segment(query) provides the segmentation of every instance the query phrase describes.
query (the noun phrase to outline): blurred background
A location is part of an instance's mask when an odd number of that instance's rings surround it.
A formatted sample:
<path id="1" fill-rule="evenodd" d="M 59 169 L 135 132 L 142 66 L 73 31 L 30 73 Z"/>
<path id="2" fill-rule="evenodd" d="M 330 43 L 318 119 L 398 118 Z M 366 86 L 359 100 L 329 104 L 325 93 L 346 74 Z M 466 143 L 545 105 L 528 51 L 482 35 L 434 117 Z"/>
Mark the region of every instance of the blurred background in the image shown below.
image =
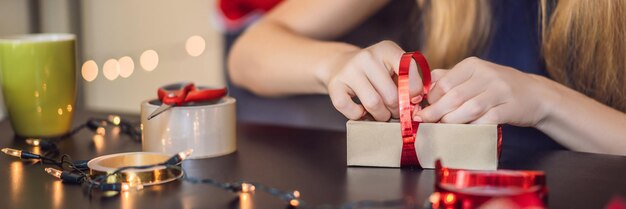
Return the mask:
<path id="1" fill-rule="evenodd" d="M 158 0 L 0 0 L 0 36 L 16 34 L 35 33 L 72 33 L 77 35 L 78 50 L 77 65 L 78 92 L 77 107 L 98 112 L 139 114 L 141 101 L 156 98 L 156 88 L 166 84 L 184 81 L 192 81 L 198 85 L 221 86 L 229 86 L 229 95 L 237 99 L 237 120 L 244 122 L 249 122 L 340 130 L 344 130 L 346 119 L 334 109 L 327 95 L 298 95 L 280 98 L 264 98 L 256 96 L 248 91 L 229 85 L 224 63 L 228 49 L 245 28 L 283 0 L 188 0 L 182 1 Z M 0 101 L 0 119 L 4 110 Z"/>
<path id="2" fill-rule="evenodd" d="M 225 85 L 223 66 L 223 35 L 218 30 L 216 15 L 216 0 L 185 0 L 184 2 L 167 0 L 108 0 L 104 1 L 88 0 L 0 0 L 0 36 L 31 33 L 72 33 L 77 35 L 78 49 L 77 65 L 79 84 L 79 97 L 76 105 L 90 110 L 106 112 L 139 113 L 141 101 L 156 98 L 156 88 L 165 84 L 181 81 L 192 81 L 199 85 L 221 86 Z"/>

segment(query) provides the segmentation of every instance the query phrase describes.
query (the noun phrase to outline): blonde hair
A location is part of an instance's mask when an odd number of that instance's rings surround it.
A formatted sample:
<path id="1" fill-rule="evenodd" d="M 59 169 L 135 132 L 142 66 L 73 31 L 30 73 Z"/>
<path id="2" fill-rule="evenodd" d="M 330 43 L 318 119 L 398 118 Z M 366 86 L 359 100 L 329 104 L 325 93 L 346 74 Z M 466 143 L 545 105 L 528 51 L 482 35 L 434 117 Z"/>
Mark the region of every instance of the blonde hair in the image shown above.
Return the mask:
<path id="1" fill-rule="evenodd" d="M 621 111 L 626 111 L 626 0 L 602 0 L 598 1 L 578 0 L 560 0 L 555 5 L 553 1 L 542 0 L 542 14 L 543 42 L 542 47 L 547 69 L 551 76 L 557 81 L 567 86 Z"/>
<path id="2" fill-rule="evenodd" d="M 490 36 L 491 20 L 491 13 L 489 0 L 431 0 L 429 1 L 418 1 L 418 5 L 422 8 L 423 15 L 424 37 L 422 49 L 430 64 L 434 68 L 449 68 L 468 56 L 480 54 L 487 44 Z"/>
<path id="3" fill-rule="evenodd" d="M 541 0 L 541 6 L 542 50 L 548 72 L 556 81 L 626 113 L 626 0 Z M 492 19 L 489 0 L 418 0 L 418 4 L 422 13 L 423 35 L 422 50 L 433 68 L 449 68 L 469 56 L 480 54 L 488 43 Z"/>

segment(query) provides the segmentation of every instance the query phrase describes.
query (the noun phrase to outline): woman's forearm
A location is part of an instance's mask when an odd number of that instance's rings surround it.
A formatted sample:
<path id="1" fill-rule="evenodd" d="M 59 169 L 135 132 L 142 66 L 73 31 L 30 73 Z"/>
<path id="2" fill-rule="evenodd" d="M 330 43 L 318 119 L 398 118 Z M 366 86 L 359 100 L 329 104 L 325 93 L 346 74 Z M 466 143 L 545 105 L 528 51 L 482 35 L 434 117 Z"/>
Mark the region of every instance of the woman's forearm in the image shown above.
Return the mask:
<path id="1" fill-rule="evenodd" d="M 594 100 L 582 94 L 546 78 L 539 78 L 540 82 L 549 87 L 545 90 L 553 93 L 545 101 L 548 107 L 547 115 L 536 127 L 570 149 L 587 152 L 617 154 L 622 155 L 626 155 L 626 114 L 609 107 Z"/>
<path id="2" fill-rule="evenodd" d="M 257 94 L 265 96 L 278 96 L 294 94 L 319 94 L 326 93 L 326 87 L 322 81 L 328 73 L 329 69 L 334 67 L 341 59 L 341 55 L 359 49 L 358 47 L 344 43 L 315 40 L 295 33 L 280 24 L 271 20 L 264 20 L 251 28 L 234 44 L 229 59 L 229 70 L 232 81 L 236 84 L 252 91 Z"/>

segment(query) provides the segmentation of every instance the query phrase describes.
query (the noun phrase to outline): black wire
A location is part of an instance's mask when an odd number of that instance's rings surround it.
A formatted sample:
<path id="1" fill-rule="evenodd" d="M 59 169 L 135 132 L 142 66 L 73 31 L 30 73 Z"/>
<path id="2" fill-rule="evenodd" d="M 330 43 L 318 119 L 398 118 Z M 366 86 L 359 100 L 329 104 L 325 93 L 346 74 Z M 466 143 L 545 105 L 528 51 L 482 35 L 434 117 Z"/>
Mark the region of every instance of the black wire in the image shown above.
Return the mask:
<path id="1" fill-rule="evenodd" d="M 50 164 L 58 167 L 65 171 L 76 173 L 82 177 L 80 184 L 87 187 L 88 195 L 91 196 L 94 188 L 110 188 L 119 189 L 120 187 L 105 182 L 108 177 L 121 174 L 124 171 L 131 169 L 148 169 L 161 166 L 165 166 L 168 169 L 175 169 L 185 173 L 183 167 L 176 165 L 170 165 L 164 162 L 158 164 L 139 166 L 128 166 L 119 168 L 112 172 L 95 178 L 86 173 L 73 162 L 71 156 L 64 153 L 58 161 L 51 158 L 51 156 L 57 156 L 59 153 L 56 143 L 74 135 L 83 129 L 88 128 L 95 132 L 99 127 L 103 127 L 109 124 L 115 124 L 111 121 L 107 119 L 97 118 L 90 118 L 87 122 L 76 127 L 66 134 L 60 137 L 50 138 L 40 141 L 40 147 L 46 150 L 43 155 L 39 155 L 42 164 Z M 254 186 L 256 191 L 262 191 L 276 198 L 288 202 L 294 200 L 298 200 L 298 208 L 313 209 L 336 209 L 377 208 L 399 207 L 403 205 L 403 208 L 413 208 L 418 206 L 405 199 L 379 200 L 366 200 L 347 202 L 340 205 L 332 205 L 328 204 L 313 206 L 308 204 L 300 198 L 295 196 L 293 191 L 286 191 L 255 182 L 248 183 Z M 242 192 L 242 186 L 245 182 L 244 181 L 234 182 L 222 182 L 212 179 L 205 179 L 189 177 L 185 174 L 182 180 L 195 184 L 205 184 L 213 186 L 229 192 Z M 134 124 L 120 118 L 120 122 L 116 125 L 120 128 L 120 133 L 128 135 L 135 141 L 141 141 L 141 130 Z"/>

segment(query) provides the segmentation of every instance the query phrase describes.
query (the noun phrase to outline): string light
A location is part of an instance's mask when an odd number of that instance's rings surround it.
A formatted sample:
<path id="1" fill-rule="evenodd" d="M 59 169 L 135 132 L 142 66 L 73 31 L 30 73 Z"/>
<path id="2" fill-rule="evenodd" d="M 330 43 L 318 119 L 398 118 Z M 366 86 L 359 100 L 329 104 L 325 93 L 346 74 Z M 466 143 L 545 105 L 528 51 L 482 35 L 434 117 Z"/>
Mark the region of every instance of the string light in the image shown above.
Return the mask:
<path id="1" fill-rule="evenodd" d="M 39 146 L 41 143 L 41 139 L 33 138 L 29 138 L 25 140 L 26 143 L 33 146 Z"/>
<path id="2" fill-rule="evenodd" d="M 108 118 L 108 122 L 109 120 L 113 125 L 118 126 L 120 125 L 121 119 L 119 116 L 115 115 L 110 115 L 106 118 Z"/>
<path id="3" fill-rule="evenodd" d="M 115 175 L 119 175 L 124 171 L 130 169 L 147 169 L 159 166 L 166 166 L 167 169 L 175 169 L 184 170 L 178 165 L 183 161 L 192 155 L 193 150 L 191 149 L 180 152 L 170 158 L 165 162 L 152 165 L 122 167 L 113 172 L 106 175 L 99 176 L 94 179 L 82 170 L 88 169 L 86 161 L 70 161 L 68 155 L 62 155 L 60 162 L 46 157 L 21 150 L 6 148 L 0 150 L 8 155 L 25 159 L 41 159 L 43 164 L 51 164 L 59 167 L 59 169 L 49 167 L 44 169 L 45 172 L 65 183 L 80 184 L 87 185 L 89 196 L 94 188 L 104 192 L 112 191 L 117 192 L 126 192 L 142 190 L 144 186 L 139 178 L 133 173 L 127 173 L 126 182 L 114 183 L 105 183 L 109 176 Z M 225 183 L 210 179 L 198 179 L 189 177 L 185 175 L 182 180 L 195 184 L 199 183 L 212 185 L 230 192 L 239 193 L 241 197 L 249 198 L 249 195 L 257 191 L 261 191 L 284 201 L 289 207 L 308 208 L 340 208 L 344 209 L 363 208 L 374 208 L 395 207 L 411 205 L 406 199 L 385 200 L 381 201 L 366 200 L 351 202 L 347 202 L 338 206 L 323 205 L 319 207 L 313 207 L 306 204 L 301 198 L 301 192 L 297 190 L 287 191 L 283 191 L 276 188 L 266 186 L 262 184 L 245 182 Z M 107 124 L 118 126 L 123 133 L 127 134 L 135 139 L 141 139 L 141 128 L 135 126 L 125 121 L 120 117 L 116 115 L 110 115 L 105 119 L 89 119 L 86 124 L 80 126 L 72 130 L 69 134 L 63 137 L 71 136 L 81 129 L 85 127 L 97 133 L 102 131 Z M 54 140 L 43 140 L 35 138 L 26 139 L 26 143 L 33 146 L 40 146 L 51 143 L 54 147 Z M 452 196 L 449 202 L 455 202 L 456 198 Z M 64 170 L 64 165 L 68 165 L 70 170 Z"/>
<path id="4" fill-rule="evenodd" d="M 130 173 L 127 179 L 128 182 L 122 183 L 122 191 L 126 192 L 127 191 L 136 191 L 141 190 L 143 189 L 143 185 L 140 178 L 135 175 L 134 173 Z"/>
<path id="5" fill-rule="evenodd" d="M 180 152 L 167 160 L 162 164 L 167 165 L 176 165 L 178 164 L 187 158 L 192 154 L 193 150 L 194 149 L 188 149 L 188 150 Z"/>
<path id="6" fill-rule="evenodd" d="M 16 157 L 21 158 L 22 151 L 21 150 L 17 150 L 9 148 L 5 148 L 1 149 L 2 152 L 8 155 Z"/>
<path id="7" fill-rule="evenodd" d="M 191 155 L 192 150 L 186 150 L 173 156 L 165 162 L 152 165 L 122 167 L 106 175 L 99 176 L 94 179 L 89 175 L 78 169 L 80 163 L 86 165 L 86 161 L 79 161 L 71 162 L 68 155 L 63 155 L 60 162 L 68 164 L 71 171 L 59 169 L 49 167 L 44 169 L 45 172 L 54 177 L 62 180 L 63 183 L 78 184 L 87 185 L 89 196 L 94 188 L 104 192 L 112 191 L 115 192 L 123 192 L 138 191 L 144 188 L 140 178 L 135 173 L 127 173 L 126 182 L 116 183 L 105 183 L 106 179 L 110 176 L 121 174 L 124 170 L 141 169 L 147 169 L 155 167 L 165 166 L 169 169 L 182 169 L 178 164 Z M 240 198 L 248 198 L 250 194 L 258 190 L 262 191 L 281 200 L 285 201 L 288 206 L 294 208 L 322 208 L 326 209 L 331 208 L 351 209 L 356 208 L 373 208 L 396 207 L 410 205 L 406 199 L 377 201 L 369 200 L 365 200 L 353 202 L 348 202 L 336 207 L 325 205 L 318 207 L 310 206 L 300 199 L 302 193 L 297 190 L 286 192 L 276 188 L 266 186 L 262 184 L 245 182 L 229 183 L 225 183 L 210 179 L 198 179 L 184 176 L 182 180 L 196 184 L 208 184 L 235 193 L 240 193 Z M 6 148 L 2 152 L 20 153 L 24 154 L 24 151 Z M 176 162 L 171 160 L 176 158 Z"/>
<path id="8" fill-rule="evenodd" d="M 241 192 L 244 193 L 249 193 L 254 192 L 256 188 L 255 187 L 253 184 L 246 183 L 242 183 L 241 186 Z"/>
<path id="9" fill-rule="evenodd" d="M 2 152 L 8 155 L 16 157 L 23 159 L 40 159 L 43 157 L 40 155 L 35 154 L 25 151 L 8 148 L 4 148 L 0 150 L 2 151 Z"/>
<path id="10" fill-rule="evenodd" d="M 62 171 L 60 170 L 48 167 L 48 168 L 43 169 L 46 170 L 44 171 L 51 175 L 59 179 L 61 178 Z"/>
<path id="11" fill-rule="evenodd" d="M 101 136 L 105 136 L 106 135 L 106 131 L 104 127 L 98 127 L 96 130 L 96 134 Z"/>
<path id="12" fill-rule="evenodd" d="M 296 207 L 300 205 L 300 201 L 296 199 L 293 199 L 289 201 L 289 205 L 293 207 Z"/>

